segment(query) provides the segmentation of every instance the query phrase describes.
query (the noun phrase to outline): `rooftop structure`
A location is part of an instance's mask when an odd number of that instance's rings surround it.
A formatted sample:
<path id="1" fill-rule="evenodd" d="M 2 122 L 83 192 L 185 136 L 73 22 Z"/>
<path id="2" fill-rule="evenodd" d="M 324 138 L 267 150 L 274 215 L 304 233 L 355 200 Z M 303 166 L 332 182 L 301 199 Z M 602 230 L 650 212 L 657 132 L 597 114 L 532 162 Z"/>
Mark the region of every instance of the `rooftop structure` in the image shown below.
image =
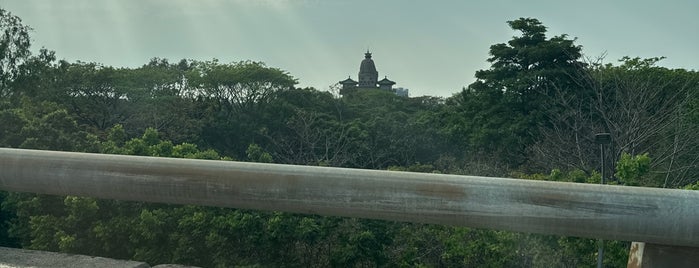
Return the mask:
<path id="1" fill-rule="evenodd" d="M 396 84 L 395 82 L 390 80 L 385 76 L 382 80 L 378 81 L 378 72 L 373 61 L 371 52 L 367 51 L 364 58 L 361 63 L 358 75 L 358 82 L 349 77 L 345 80 L 339 82 L 342 86 L 340 94 L 345 94 L 354 90 L 367 89 L 372 90 L 370 89 L 384 90 L 394 92 L 392 86 Z"/>

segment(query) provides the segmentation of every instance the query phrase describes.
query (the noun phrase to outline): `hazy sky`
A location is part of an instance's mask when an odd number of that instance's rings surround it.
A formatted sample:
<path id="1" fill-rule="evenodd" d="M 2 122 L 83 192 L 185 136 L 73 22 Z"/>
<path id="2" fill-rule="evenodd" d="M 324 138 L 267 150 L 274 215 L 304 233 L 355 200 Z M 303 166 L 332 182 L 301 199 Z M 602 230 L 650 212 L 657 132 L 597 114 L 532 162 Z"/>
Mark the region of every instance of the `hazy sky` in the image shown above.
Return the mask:
<path id="1" fill-rule="evenodd" d="M 487 61 L 489 45 L 508 41 L 515 33 L 508 28 L 506 21 L 524 17 L 536 18 L 549 28 L 548 36 L 564 34 L 575 37 L 587 56 L 596 57 L 607 51 L 606 62 L 614 62 L 623 56 L 642 57 L 666 56 L 661 65 L 673 68 L 699 69 L 699 1 L 688 0 L 649 1 L 645 0 L 629 1 L 594 0 L 574 1 L 552 0 L 507 1 L 503 0 L 478 1 L 358 0 L 229 0 L 0 0 L 0 6 L 23 19 L 24 23 L 34 28 L 32 36 L 34 50 L 43 47 L 56 51 L 59 58 L 101 63 L 117 67 L 139 67 L 154 57 L 167 58 L 174 62 L 183 58 L 205 60 L 216 58 L 223 62 L 246 60 L 263 61 L 269 66 L 285 70 L 298 79 L 300 86 L 312 86 L 322 90 L 349 76 L 356 80 L 359 66 L 367 48 L 371 50 L 380 78 L 386 77 L 397 82 L 396 87 L 410 88 L 411 96 L 429 95 L 450 96 L 473 81 L 475 71 L 489 67 Z"/>

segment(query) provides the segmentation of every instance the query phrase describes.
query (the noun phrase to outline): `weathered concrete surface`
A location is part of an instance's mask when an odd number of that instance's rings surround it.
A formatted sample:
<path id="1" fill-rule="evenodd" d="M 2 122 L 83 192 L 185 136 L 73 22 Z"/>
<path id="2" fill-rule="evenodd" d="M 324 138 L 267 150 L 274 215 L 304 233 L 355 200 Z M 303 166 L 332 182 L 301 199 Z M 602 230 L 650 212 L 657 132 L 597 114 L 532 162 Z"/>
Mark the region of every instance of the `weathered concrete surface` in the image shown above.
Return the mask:
<path id="1" fill-rule="evenodd" d="M 142 262 L 130 261 L 88 256 L 50 252 L 0 247 L 0 268 L 30 268 L 28 267 L 37 268 L 92 268 L 96 267 L 109 268 L 149 268 L 149 264 Z"/>
<path id="2" fill-rule="evenodd" d="M 175 264 L 162 264 L 154 266 L 151 268 L 200 268 L 195 266 L 190 266 Z"/>
<path id="3" fill-rule="evenodd" d="M 0 247 L 0 268 L 80 268 L 92 268 L 96 267 L 105 268 L 150 268 L 151 266 L 144 262 L 110 259 L 111 258 L 96 257 L 74 254 L 70 254 L 42 251 Z M 175 264 L 159 264 L 151 268 L 200 268 L 195 266 L 190 266 Z"/>
<path id="4" fill-rule="evenodd" d="M 699 267 L 699 248 L 693 247 L 670 246 L 645 243 L 633 242 L 631 246 L 627 268 L 646 268 L 661 267 L 684 268 L 692 268 Z"/>
<path id="5" fill-rule="evenodd" d="M 699 247 L 699 191 L 552 182 L 483 177 L 349 169 L 252 163 L 77 153 L 0 148 L 0 190 L 62 195 L 76 195 L 112 199 L 228 207 L 326 215 L 454 225 L 502 230 L 630 241 L 640 241 L 658 244 Z"/>

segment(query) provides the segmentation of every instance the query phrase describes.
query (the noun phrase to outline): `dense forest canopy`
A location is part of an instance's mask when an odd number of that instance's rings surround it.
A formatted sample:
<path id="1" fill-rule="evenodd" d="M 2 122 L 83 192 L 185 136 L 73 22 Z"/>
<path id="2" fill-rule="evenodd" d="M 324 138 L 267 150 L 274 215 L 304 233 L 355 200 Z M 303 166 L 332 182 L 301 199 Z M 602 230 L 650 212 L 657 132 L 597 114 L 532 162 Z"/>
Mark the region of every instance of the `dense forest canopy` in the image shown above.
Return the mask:
<path id="1" fill-rule="evenodd" d="M 451 97 L 401 97 L 386 91 L 358 91 L 340 96 L 331 91 L 296 87 L 297 79 L 287 72 L 255 61 L 232 62 L 154 59 L 137 68 L 119 68 L 91 62 L 67 62 L 48 49 L 30 53 L 30 29 L 17 17 L 0 8 L 0 146 L 6 147 L 151 156 L 243 161 L 495 176 L 588 183 L 600 182 L 598 148 L 594 142 L 594 133 L 609 132 L 613 138 L 607 154 L 613 184 L 657 187 L 699 189 L 699 95 L 699 74 L 694 71 L 657 67 L 659 59 L 623 58 L 617 65 L 583 58 L 583 47 L 566 35 L 547 37 L 547 28 L 535 18 L 522 18 L 507 22 L 518 34 L 508 41 L 490 46 L 490 68 L 476 72 L 476 81 Z M 346 266 L 551 267 L 591 266 L 595 263 L 596 241 L 585 239 L 525 234 L 441 226 L 191 206 L 138 203 L 70 196 L 51 196 L 1 192 L 0 245 L 166 263 L 226 267 L 250 265 L 304 267 Z M 606 241 L 606 264 L 622 267 L 626 262 L 628 242 Z"/>

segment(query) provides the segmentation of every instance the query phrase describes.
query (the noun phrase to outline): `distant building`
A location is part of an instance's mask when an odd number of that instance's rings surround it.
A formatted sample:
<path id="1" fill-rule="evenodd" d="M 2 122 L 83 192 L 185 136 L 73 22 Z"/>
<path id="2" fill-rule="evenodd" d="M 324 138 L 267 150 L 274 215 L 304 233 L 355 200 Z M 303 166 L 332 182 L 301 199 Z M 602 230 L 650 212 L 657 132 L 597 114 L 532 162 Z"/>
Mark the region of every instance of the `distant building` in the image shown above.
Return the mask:
<path id="1" fill-rule="evenodd" d="M 395 94 L 399 96 L 405 97 L 409 97 L 409 89 L 400 87 L 399 87 L 395 89 Z"/>
<path id="2" fill-rule="evenodd" d="M 401 96 L 407 96 L 407 89 L 403 92 L 402 90 L 400 95 L 396 90 L 392 88 L 396 83 L 385 77 L 381 80 L 378 80 L 378 72 L 376 69 L 374 62 L 371 57 L 371 53 L 367 51 L 360 65 L 360 69 L 358 75 L 358 82 L 349 77 L 339 82 L 342 86 L 340 93 L 343 95 L 355 90 L 383 90 L 393 92 Z"/>

